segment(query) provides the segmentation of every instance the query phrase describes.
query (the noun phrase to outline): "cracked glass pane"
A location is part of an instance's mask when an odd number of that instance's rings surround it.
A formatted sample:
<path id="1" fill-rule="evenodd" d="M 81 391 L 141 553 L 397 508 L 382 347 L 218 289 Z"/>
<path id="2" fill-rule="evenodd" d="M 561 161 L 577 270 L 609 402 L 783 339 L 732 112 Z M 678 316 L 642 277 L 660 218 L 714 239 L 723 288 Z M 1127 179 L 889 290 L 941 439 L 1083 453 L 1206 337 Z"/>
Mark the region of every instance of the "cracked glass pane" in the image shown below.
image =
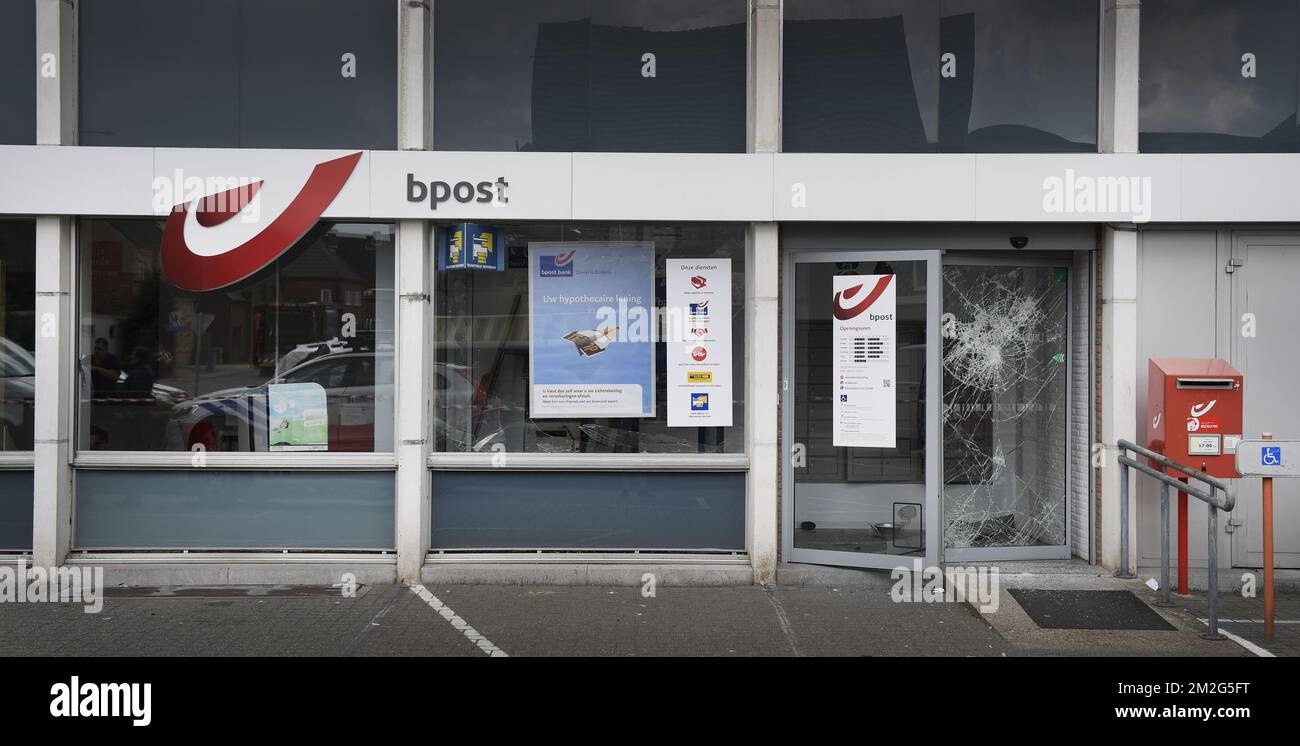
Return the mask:
<path id="1" fill-rule="evenodd" d="M 1068 357 L 1068 268 L 1061 267 L 949 266 L 943 267 L 944 293 L 943 335 L 944 535 L 945 547 L 1057 546 L 1066 543 L 1066 440 Z"/>

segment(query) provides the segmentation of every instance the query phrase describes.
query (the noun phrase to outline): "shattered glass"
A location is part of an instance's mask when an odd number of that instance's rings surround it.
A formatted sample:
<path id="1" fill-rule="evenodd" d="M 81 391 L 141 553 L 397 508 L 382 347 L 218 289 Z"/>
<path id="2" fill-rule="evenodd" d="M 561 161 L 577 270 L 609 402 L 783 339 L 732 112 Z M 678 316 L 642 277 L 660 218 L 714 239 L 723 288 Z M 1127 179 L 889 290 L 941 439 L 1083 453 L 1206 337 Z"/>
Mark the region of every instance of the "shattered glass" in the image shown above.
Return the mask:
<path id="1" fill-rule="evenodd" d="M 1068 324 L 1068 269 L 1061 267 L 1021 267 L 949 265 L 943 268 L 944 292 L 943 336 L 944 534 L 946 547 L 1056 546 L 1066 544 Z"/>

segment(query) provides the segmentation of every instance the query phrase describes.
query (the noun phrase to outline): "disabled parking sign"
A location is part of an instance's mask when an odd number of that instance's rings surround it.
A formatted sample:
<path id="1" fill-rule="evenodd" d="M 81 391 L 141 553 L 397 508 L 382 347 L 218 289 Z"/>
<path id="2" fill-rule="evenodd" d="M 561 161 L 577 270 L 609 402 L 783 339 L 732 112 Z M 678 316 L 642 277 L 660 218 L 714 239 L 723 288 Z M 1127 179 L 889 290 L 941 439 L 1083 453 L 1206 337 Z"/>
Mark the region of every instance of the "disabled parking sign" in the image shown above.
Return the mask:
<path id="1" fill-rule="evenodd" d="M 1265 439 L 1242 439 L 1238 445 L 1236 453 L 1236 466 L 1239 473 L 1246 477 L 1300 477 L 1300 440 Z"/>

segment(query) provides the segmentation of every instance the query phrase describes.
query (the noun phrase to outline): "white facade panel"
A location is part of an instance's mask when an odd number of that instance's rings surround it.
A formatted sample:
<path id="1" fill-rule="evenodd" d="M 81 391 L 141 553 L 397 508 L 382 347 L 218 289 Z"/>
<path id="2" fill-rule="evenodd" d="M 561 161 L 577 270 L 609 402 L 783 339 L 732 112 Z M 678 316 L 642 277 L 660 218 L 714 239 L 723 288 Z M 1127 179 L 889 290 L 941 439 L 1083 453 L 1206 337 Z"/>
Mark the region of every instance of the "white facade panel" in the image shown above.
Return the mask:
<path id="1" fill-rule="evenodd" d="M 851 220 L 856 221 L 972 221 L 976 219 L 976 156 L 970 155 L 883 154 L 777 154 L 772 182 L 774 218 L 781 221 Z"/>
<path id="2" fill-rule="evenodd" d="M 151 215 L 151 186 L 153 178 L 153 148 L 87 148 L 56 146 L 0 146 L 0 214 L 129 215 Z"/>
<path id="3" fill-rule="evenodd" d="M 573 219 L 767 221 L 772 219 L 771 202 L 772 156 L 767 154 L 646 154 L 574 153 L 573 158 Z"/>

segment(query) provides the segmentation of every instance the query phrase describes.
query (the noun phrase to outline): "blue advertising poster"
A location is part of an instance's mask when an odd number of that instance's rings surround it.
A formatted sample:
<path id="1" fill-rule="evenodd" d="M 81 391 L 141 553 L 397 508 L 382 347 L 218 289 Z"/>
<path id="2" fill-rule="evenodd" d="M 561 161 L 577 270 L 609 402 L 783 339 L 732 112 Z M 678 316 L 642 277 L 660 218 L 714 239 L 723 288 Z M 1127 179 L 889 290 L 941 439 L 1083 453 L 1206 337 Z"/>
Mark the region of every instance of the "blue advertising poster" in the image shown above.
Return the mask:
<path id="1" fill-rule="evenodd" d="M 626 242 L 592 242 L 588 243 L 530 243 L 529 248 L 530 305 L 530 416 L 534 418 L 655 417 L 654 292 L 654 243 Z"/>
<path id="2" fill-rule="evenodd" d="M 462 269 L 483 269 L 497 271 L 504 271 L 506 250 L 502 243 L 504 235 L 500 230 L 472 223 L 464 223 L 443 229 L 443 237 L 438 253 L 438 266 L 439 270 Z"/>

